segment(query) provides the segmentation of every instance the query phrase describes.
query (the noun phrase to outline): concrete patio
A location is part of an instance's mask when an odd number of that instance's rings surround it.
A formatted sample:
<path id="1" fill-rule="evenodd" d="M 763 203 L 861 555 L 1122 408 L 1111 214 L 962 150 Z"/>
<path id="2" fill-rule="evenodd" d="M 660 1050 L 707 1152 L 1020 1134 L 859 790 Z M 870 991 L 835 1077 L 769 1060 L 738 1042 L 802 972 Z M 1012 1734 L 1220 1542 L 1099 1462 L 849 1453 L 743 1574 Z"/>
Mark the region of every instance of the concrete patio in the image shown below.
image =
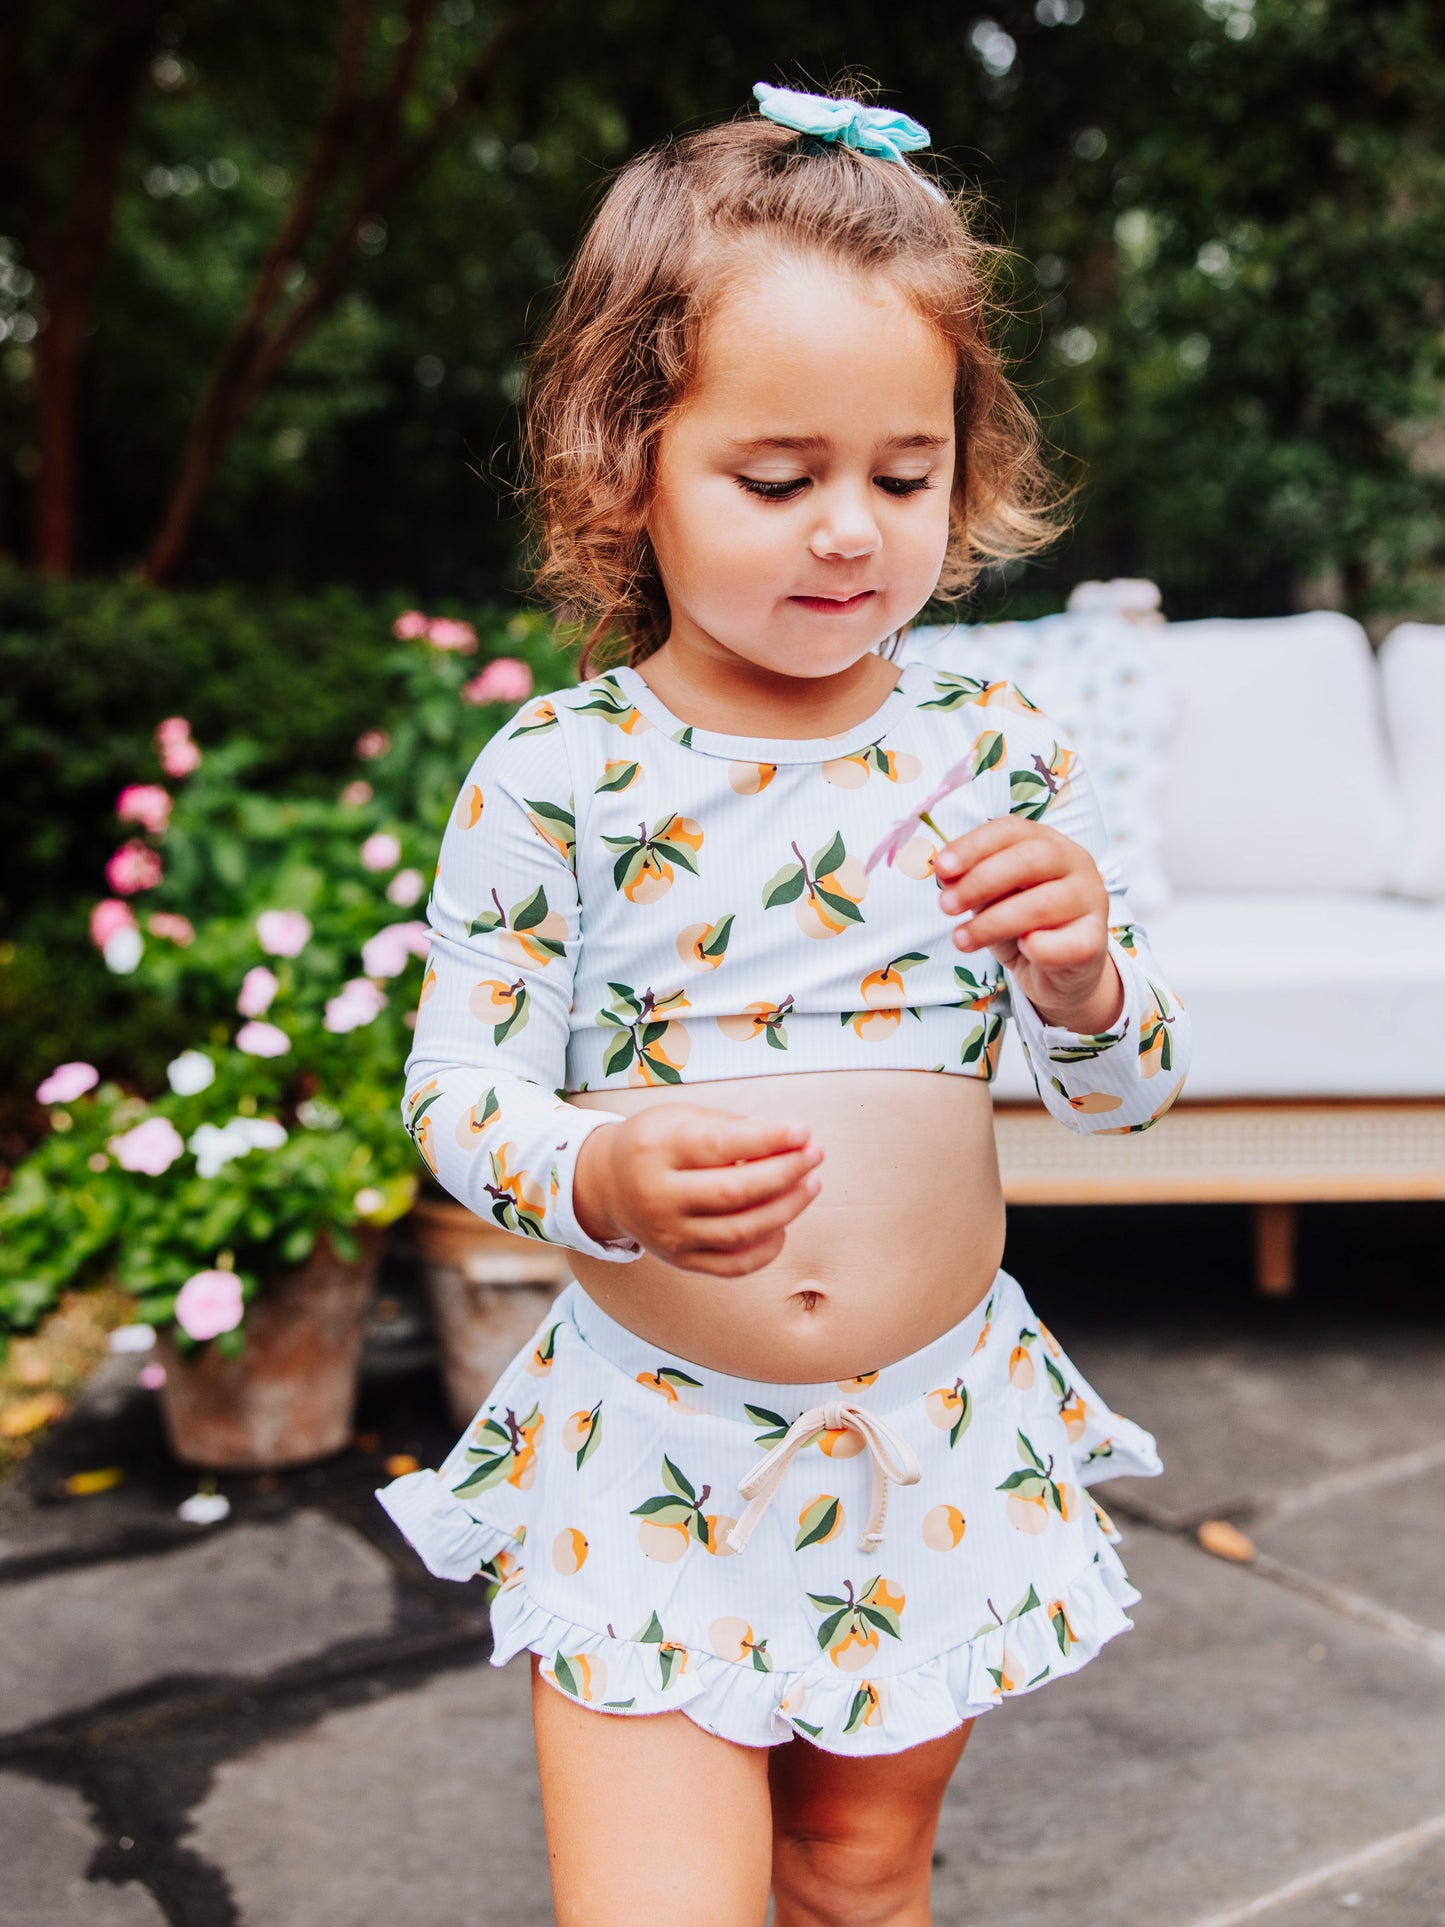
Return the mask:
<path id="1" fill-rule="evenodd" d="M 1094 1384 L 1159 1437 L 1166 1476 L 1097 1488 L 1126 1535 L 1120 1552 L 1143 1595 L 1133 1630 L 1081 1673 L 982 1718 L 951 1786 L 938 1838 L 935 1918 L 943 1927 L 1224 1927 L 1258 1919 L 1279 1927 L 1352 1919 L 1393 1927 L 1445 1924 L 1445 1205 L 1315 1207 L 1305 1215 L 1297 1296 L 1263 1301 L 1250 1293 L 1247 1214 L 1231 1208 L 1016 1211 L 1006 1260 Z M 166 1457 L 152 1396 L 134 1386 L 135 1359 L 112 1358 L 80 1409 L 0 1496 L 0 1918 L 6 1927 L 368 1927 L 405 1918 L 408 1927 L 540 1927 L 551 1919 L 524 1667 L 490 1668 L 481 1590 L 431 1580 L 370 1497 L 388 1452 L 435 1463 L 451 1439 L 400 1255 L 383 1284 L 399 1313 L 373 1329 L 356 1447 L 327 1464 L 268 1480 L 222 1479 L 233 1512 L 222 1526 L 185 1526 L 174 1511 L 196 1480 Z M 1228 1519 L 1257 1547 L 1248 1564 L 1211 1557 L 1195 1537 L 1202 1519 Z M 66 1473 L 122 1465 L 124 1483 L 85 1500 L 64 1496 Z"/>

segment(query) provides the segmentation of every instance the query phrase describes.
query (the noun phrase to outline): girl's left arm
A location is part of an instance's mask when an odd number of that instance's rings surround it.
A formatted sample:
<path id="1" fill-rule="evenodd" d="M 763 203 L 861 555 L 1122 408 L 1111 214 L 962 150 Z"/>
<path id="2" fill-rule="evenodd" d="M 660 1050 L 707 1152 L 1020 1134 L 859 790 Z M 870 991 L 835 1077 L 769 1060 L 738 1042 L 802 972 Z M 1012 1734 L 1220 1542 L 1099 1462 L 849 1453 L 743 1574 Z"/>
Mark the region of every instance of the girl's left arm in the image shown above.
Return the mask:
<path id="1" fill-rule="evenodd" d="M 1115 995 L 1106 1001 L 1116 1012 L 1105 1030 L 1083 1033 L 1048 1021 L 1022 987 L 1016 969 L 1004 964 L 1009 996 L 1000 1014 L 1012 1014 L 1039 1096 L 1051 1114 L 1077 1133 L 1106 1135 L 1146 1130 L 1173 1104 L 1183 1087 L 1191 1055 L 1191 1020 L 1151 954 L 1146 931 L 1133 915 L 1119 859 L 1111 847 L 1091 777 L 1075 749 L 1038 711 L 1009 719 L 1005 729 L 1010 816 L 1018 834 L 1035 824 L 1071 839 L 1091 856 L 1107 897 L 1104 986 L 1113 984 L 1112 959 L 1122 990 L 1122 1008 Z"/>

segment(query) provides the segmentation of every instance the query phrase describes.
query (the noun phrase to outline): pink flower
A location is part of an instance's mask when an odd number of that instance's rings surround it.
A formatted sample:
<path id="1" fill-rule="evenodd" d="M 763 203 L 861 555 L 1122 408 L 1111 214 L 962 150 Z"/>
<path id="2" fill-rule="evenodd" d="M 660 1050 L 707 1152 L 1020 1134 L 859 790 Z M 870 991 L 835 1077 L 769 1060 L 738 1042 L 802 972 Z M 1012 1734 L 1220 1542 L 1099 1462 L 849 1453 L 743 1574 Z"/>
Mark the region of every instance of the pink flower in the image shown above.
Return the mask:
<path id="1" fill-rule="evenodd" d="M 246 972 L 237 1001 L 238 1012 L 248 1018 L 261 1018 L 269 1008 L 279 987 L 279 979 L 268 967 L 257 965 Z"/>
<path id="2" fill-rule="evenodd" d="M 972 756 L 950 768 L 939 785 L 918 808 L 897 823 L 884 839 L 875 847 L 866 860 L 865 870 L 871 871 L 884 856 L 891 867 L 897 853 L 928 817 L 931 810 L 947 796 L 973 780 L 978 772 Z"/>
<path id="3" fill-rule="evenodd" d="M 344 806 L 353 808 L 362 806 L 371 800 L 374 793 L 372 785 L 359 779 L 347 784 L 340 793 L 339 801 Z"/>
<path id="4" fill-rule="evenodd" d="M 467 622 L 444 618 L 433 618 L 427 626 L 426 635 L 428 642 L 437 649 L 471 654 L 477 648 L 477 639 L 474 627 Z"/>
<path id="5" fill-rule="evenodd" d="M 175 913 L 158 912 L 151 915 L 147 921 L 147 930 L 154 936 L 171 940 L 183 947 L 193 942 L 196 934 L 194 928 L 187 918 Z"/>
<path id="6" fill-rule="evenodd" d="M 194 772 L 202 760 L 199 748 L 192 740 L 170 746 L 162 750 L 160 759 L 164 773 L 174 778 L 184 777 Z"/>
<path id="7" fill-rule="evenodd" d="M 165 1383 L 166 1374 L 164 1364 L 153 1360 L 142 1366 L 138 1375 L 138 1382 L 143 1389 L 156 1390 Z"/>
<path id="8" fill-rule="evenodd" d="M 189 721 L 181 717 L 171 717 L 158 724 L 154 733 L 154 741 L 165 773 L 175 777 L 187 775 L 200 765 L 201 753 L 191 737 Z"/>
<path id="9" fill-rule="evenodd" d="M 193 1339 L 203 1341 L 235 1328 L 241 1323 L 244 1311 L 240 1279 L 231 1271 L 213 1269 L 197 1272 L 185 1281 L 176 1297 L 174 1310 L 177 1324 Z"/>
<path id="10" fill-rule="evenodd" d="M 387 1003 L 386 995 L 368 977 L 349 980 L 338 995 L 327 1002 L 324 1018 L 324 1027 L 333 1033 L 347 1032 L 371 1023 Z"/>
<path id="11" fill-rule="evenodd" d="M 158 834 L 164 833 L 168 826 L 173 801 L 168 791 L 158 785 L 129 785 L 121 791 L 116 801 L 115 812 L 119 820 L 139 822 L 147 831 Z"/>
<path id="12" fill-rule="evenodd" d="M 399 640 L 415 640 L 427 635 L 429 623 L 427 618 L 420 610 L 411 609 L 402 612 L 392 624 L 392 635 Z"/>
<path id="13" fill-rule="evenodd" d="M 390 746 L 390 734 L 383 730 L 375 729 L 364 732 L 355 743 L 355 753 L 360 759 L 371 760 L 383 755 Z"/>
<path id="14" fill-rule="evenodd" d="M 389 924 L 362 945 L 363 970 L 369 978 L 390 978 L 401 974 L 410 955 L 427 956 L 432 933 L 424 921 L 413 920 Z"/>
<path id="15" fill-rule="evenodd" d="M 386 894 L 388 900 L 399 907 L 409 908 L 418 900 L 425 888 L 425 878 L 420 870 L 409 868 L 398 872 L 387 885 Z"/>
<path id="16" fill-rule="evenodd" d="M 155 887 L 161 881 L 163 872 L 159 854 L 138 839 L 131 839 L 113 854 L 106 866 L 106 878 L 112 888 L 124 896 Z"/>
<path id="17" fill-rule="evenodd" d="M 534 682 L 531 670 L 526 663 L 517 658 L 503 657 L 491 661 L 479 675 L 463 686 L 460 693 L 467 702 L 477 704 L 492 702 L 520 702 L 532 693 Z"/>
<path id="18" fill-rule="evenodd" d="M 294 958 L 304 949 L 312 934 L 312 925 L 303 913 L 292 910 L 269 910 L 260 914 L 256 920 L 257 935 L 262 949 L 269 954 Z"/>
<path id="19" fill-rule="evenodd" d="M 108 898 L 98 901 L 92 908 L 89 921 L 89 933 L 91 940 L 97 948 L 103 950 L 107 942 L 118 930 L 136 928 L 136 920 L 129 906 L 118 898 Z"/>
<path id="20" fill-rule="evenodd" d="M 162 1175 L 185 1149 L 184 1142 L 168 1118 L 152 1116 L 120 1136 L 107 1141 L 107 1147 L 124 1169 L 154 1175 Z"/>
<path id="21" fill-rule="evenodd" d="M 35 1094 L 38 1101 L 46 1104 L 71 1102 L 93 1088 L 99 1082 L 99 1073 L 93 1066 L 82 1061 L 72 1061 L 58 1066 L 38 1087 Z"/>
<path id="22" fill-rule="evenodd" d="M 368 870 L 376 872 L 392 869 L 400 862 L 401 846 L 399 839 L 390 832 L 376 832 L 367 838 L 361 849 L 361 861 Z"/>
<path id="23" fill-rule="evenodd" d="M 236 1047 L 244 1053 L 265 1058 L 277 1057 L 289 1051 L 291 1044 L 288 1035 L 274 1024 L 252 1021 L 242 1026 L 235 1038 Z"/>

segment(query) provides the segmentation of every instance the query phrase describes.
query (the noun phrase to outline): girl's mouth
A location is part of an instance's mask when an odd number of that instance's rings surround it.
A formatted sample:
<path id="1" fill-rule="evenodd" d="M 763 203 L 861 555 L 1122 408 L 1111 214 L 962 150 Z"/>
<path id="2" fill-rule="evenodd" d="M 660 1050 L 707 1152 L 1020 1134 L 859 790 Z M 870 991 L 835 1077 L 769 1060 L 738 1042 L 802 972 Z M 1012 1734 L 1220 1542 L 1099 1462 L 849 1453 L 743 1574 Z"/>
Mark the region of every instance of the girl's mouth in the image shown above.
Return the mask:
<path id="1" fill-rule="evenodd" d="M 848 597 L 810 596 L 804 595 L 789 597 L 794 604 L 815 612 L 830 615 L 846 614 L 861 608 L 872 599 L 876 592 L 871 590 L 865 590 Z"/>

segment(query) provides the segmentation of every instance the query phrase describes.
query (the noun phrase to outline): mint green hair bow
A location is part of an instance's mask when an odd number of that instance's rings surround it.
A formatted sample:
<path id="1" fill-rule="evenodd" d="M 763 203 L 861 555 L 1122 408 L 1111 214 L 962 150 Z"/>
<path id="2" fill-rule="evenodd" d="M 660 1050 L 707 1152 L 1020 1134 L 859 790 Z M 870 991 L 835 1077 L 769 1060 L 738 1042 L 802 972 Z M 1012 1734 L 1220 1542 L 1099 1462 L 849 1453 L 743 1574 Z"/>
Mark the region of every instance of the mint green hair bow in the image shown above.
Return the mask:
<path id="1" fill-rule="evenodd" d="M 907 115 L 845 99 L 829 98 L 771 86 L 761 81 L 752 89 L 763 117 L 821 140 L 833 140 L 868 154 L 901 162 L 907 152 L 928 147 L 930 139 L 929 131 Z"/>

